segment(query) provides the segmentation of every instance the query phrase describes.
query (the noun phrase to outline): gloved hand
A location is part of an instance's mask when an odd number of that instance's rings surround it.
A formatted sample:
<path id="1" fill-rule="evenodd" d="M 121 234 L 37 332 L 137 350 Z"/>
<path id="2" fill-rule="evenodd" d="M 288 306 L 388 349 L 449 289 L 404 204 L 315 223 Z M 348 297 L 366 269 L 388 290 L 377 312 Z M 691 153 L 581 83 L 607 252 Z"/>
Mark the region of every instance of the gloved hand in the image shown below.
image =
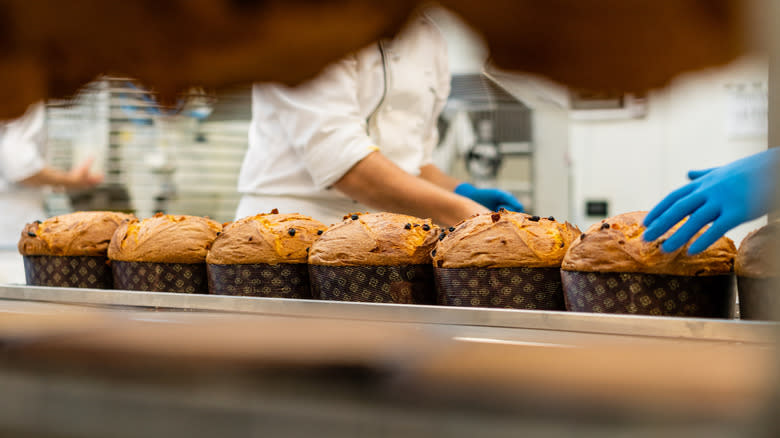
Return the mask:
<path id="1" fill-rule="evenodd" d="M 685 217 L 690 216 L 686 222 L 669 238 L 662 244 L 662 249 L 667 252 L 672 252 L 683 246 L 705 225 L 712 222 L 711 227 L 700 236 L 689 248 L 689 254 L 696 254 L 703 251 L 729 230 L 742 223 L 759 217 L 768 212 L 773 206 L 777 171 L 780 164 L 780 148 L 772 148 L 766 151 L 741 159 L 720 167 L 704 170 L 690 171 L 687 176 L 693 181 L 672 192 L 650 211 L 643 222 L 647 228 L 642 237 L 647 241 L 654 241 Z"/>
<path id="2" fill-rule="evenodd" d="M 455 188 L 454 192 L 459 195 L 466 197 L 486 207 L 492 211 L 497 211 L 502 208 L 510 211 L 523 212 L 523 206 L 513 195 L 505 191 L 493 188 L 480 189 L 473 186 L 472 184 L 463 182 Z"/>

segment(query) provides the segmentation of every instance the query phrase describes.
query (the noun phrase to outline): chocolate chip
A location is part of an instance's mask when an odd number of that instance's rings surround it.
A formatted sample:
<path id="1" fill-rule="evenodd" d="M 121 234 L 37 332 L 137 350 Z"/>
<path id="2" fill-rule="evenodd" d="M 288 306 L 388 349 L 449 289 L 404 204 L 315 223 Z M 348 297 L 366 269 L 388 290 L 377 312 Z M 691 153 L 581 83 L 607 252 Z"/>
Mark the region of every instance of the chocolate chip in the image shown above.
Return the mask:
<path id="1" fill-rule="evenodd" d="M 323 230 L 318 230 L 317 233 L 317 235 L 321 235 L 323 234 Z"/>
<path id="2" fill-rule="evenodd" d="M 413 226 L 409 223 L 406 223 L 404 227 L 406 230 L 410 230 L 412 227 Z"/>
<path id="3" fill-rule="evenodd" d="M 249 242 L 250 240 L 250 243 L 253 239 L 253 238 L 251 235 L 248 239 Z"/>
<path id="4" fill-rule="evenodd" d="M 359 216 L 355 214 L 353 214 L 352 216 L 351 214 L 351 219 L 353 220 L 357 220 Z"/>
<path id="5" fill-rule="evenodd" d="M 297 231 L 293 228 L 291 228 L 288 230 L 288 234 L 291 236 L 295 236 L 296 232 Z"/>
<path id="6" fill-rule="evenodd" d="M 441 268 L 443 264 L 443 260 L 438 260 L 437 263 L 437 267 Z"/>
<path id="7" fill-rule="evenodd" d="M 585 239 L 586 235 L 586 233 L 582 233 L 580 236 L 580 239 L 583 240 Z"/>
<path id="8" fill-rule="evenodd" d="M 311 249 L 307 247 L 305 250 L 308 254 L 310 250 Z"/>
<path id="9" fill-rule="evenodd" d="M 528 218 L 530 221 L 534 221 L 536 222 L 540 220 L 540 217 L 535 215 Z"/>
<path id="10" fill-rule="evenodd" d="M 221 232 L 217 232 L 216 235 L 216 236 L 220 236 L 222 233 Z"/>
<path id="11" fill-rule="evenodd" d="M 27 234 L 29 237 L 37 237 L 36 233 L 32 232 L 33 231 L 28 231 Z"/>
<path id="12" fill-rule="evenodd" d="M 495 213 L 491 214 L 491 219 L 493 223 L 494 223 L 500 220 L 500 214 L 498 213 Z"/>
<path id="13" fill-rule="evenodd" d="M 445 232 L 443 232 L 439 235 L 439 239 L 440 241 L 444 239 L 447 235 Z"/>
<path id="14" fill-rule="evenodd" d="M 561 242 L 560 244 L 560 248 L 566 247 L 565 246 L 565 242 Z"/>
<path id="15" fill-rule="evenodd" d="M 435 248 L 433 251 L 432 249 L 431 256 L 431 257 L 435 257 L 437 251 L 436 250 Z"/>
<path id="16" fill-rule="evenodd" d="M 550 216 L 546 218 L 551 221 L 555 221 L 555 218 L 553 216 Z"/>
<path id="17" fill-rule="evenodd" d="M 415 227 L 419 227 L 421 225 L 417 224 L 412 225 Z"/>
<path id="18" fill-rule="evenodd" d="M 447 229 L 451 232 L 455 230 L 455 227 L 450 227 Z"/>
<path id="19" fill-rule="evenodd" d="M 625 242 L 624 240 L 620 240 L 619 239 L 618 244 L 622 245 L 626 243 Z"/>
<path id="20" fill-rule="evenodd" d="M 502 207 L 497 211 L 500 212 L 506 212 L 507 210 L 503 207 Z"/>
<path id="21" fill-rule="evenodd" d="M 279 212 L 280 211 L 276 208 L 275 208 L 271 210 L 270 214 L 278 214 Z"/>
<path id="22" fill-rule="evenodd" d="M 430 230 L 430 226 L 426 224 L 424 224 L 423 223 L 422 228 L 424 231 L 428 231 Z"/>
<path id="23" fill-rule="evenodd" d="M 608 223 L 603 223 L 600 228 L 602 230 L 608 229 L 610 228 L 610 224 Z"/>

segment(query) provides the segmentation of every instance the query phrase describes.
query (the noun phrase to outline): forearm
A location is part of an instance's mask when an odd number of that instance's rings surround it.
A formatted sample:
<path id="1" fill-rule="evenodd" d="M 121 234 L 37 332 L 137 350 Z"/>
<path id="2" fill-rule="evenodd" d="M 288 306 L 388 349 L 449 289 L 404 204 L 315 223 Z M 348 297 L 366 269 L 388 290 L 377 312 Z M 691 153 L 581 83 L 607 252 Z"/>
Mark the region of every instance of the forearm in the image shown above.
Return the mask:
<path id="1" fill-rule="evenodd" d="M 39 187 L 40 186 L 60 186 L 69 187 L 72 182 L 72 178 L 69 173 L 56 169 L 48 167 L 45 167 L 38 172 L 18 182 L 25 186 Z"/>
<path id="2" fill-rule="evenodd" d="M 437 166 L 431 164 L 420 167 L 420 178 L 421 178 L 441 188 L 450 192 L 454 192 L 455 188 L 462 182 L 442 172 Z"/>
<path id="3" fill-rule="evenodd" d="M 379 153 L 375 152 L 369 155 L 356 165 L 333 186 L 357 201 L 374 208 L 386 211 L 409 214 L 420 217 L 429 217 L 441 225 L 451 225 L 476 213 L 488 212 L 486 208 L 469 199 L 465 198 L 424 179 L 410 175 Z"/>

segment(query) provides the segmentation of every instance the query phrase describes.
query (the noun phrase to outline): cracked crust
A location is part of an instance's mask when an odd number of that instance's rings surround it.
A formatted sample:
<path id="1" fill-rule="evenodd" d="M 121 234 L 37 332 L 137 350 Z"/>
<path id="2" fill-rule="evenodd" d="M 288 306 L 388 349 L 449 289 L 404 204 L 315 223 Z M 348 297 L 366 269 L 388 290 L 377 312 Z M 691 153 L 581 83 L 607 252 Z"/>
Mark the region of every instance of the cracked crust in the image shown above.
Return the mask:
<path id="1" fill-rule="evenodd" d="M 345 216 L 343 222 L 328 228 L 312 246 L 309 257 L 309 263 L 315 265 L 324 265 L 339 266 L 431 264 L 430 252 L 435 246 L 440 229 L 432 223 L 431 219 L 421 219 L 416 217 L 385 212 L 381 213 L 363 214 L 355 213 Z"/>
<path id="2" fill-rule="evenodd" d="M 122 222 L 136 219 L 133 215 L 116 212 L 104 211 L 92 211 L 88 212 L 77 212 L 50 218 L 42 222 L 27 223 L 22 231 L 18 246 L 19 254 L 26 255 L 86 256 L 106 256 L 108 246 L 112 236 L 117 228 Z"/>
<path id="3" fill-rule="evenodd" d="M 195 216 L 158 214 L 153 217 L 138 221 L 137 219 L 124 223 L 118 227 L 111 240 L 108 250 L 108 257 L 112 260 L 135 262 L 174 263 L 204 263 L 208 251 L 218 234 L 222 229 L 222 225 L 217 222 L 207 218 Z"/>
<path id="4" fill-rule="evenodd" d="M 672 235 L 684 222 L 679 223 L 660 238 L 652 242 L 647 242 L 642 239 L 642 233 L 646 230 L 642 223 L 647 212 L 639 211 L 618 215 L 594 224 L 574 242 L 563 260 L 562 269 L 570 271 L 601 272 L 624 272 L 690 276 L 718 275 L 727 274 L 733 271 L 736 249 L 732 240 L 723 236 L 703 252 L 693 256 L 687 254 L 689 245 L 694 239 L 676 251 L 669 253 L 664 252 L 661 247 L 664 240 Z M 705 232 L 706 228 L 696 235 L 698 236 Z"/>
<path id="5" fill-rule="evenodd" d="M 314 241 L 319 237 L 317 233 L 326 230 L 325 225 L 307 216 L 296 214 L 278 214 L 273 212 L 268 214 L 261 214 L 240 219 L 226 226 L 222 234 L 218 236 L 208 254 L 206 261 L 210 264 L 251 264 L 306 263 L 309 249 Z"/>
<path id="6" fill-rule="evenodd" d="M 480 267 L 488 268 L 511 267 L 559 267 L 568 248 L 580 233 L 579 229 L 571 224 L 558 222 L 550 218 L 541 218 L 522 213 L 502 211 L 495 213 L 486 213 L 474 216 L 458 223 L 451 232 L 438 243 L 433 260 L 435 266 L 445 268 Z"/>

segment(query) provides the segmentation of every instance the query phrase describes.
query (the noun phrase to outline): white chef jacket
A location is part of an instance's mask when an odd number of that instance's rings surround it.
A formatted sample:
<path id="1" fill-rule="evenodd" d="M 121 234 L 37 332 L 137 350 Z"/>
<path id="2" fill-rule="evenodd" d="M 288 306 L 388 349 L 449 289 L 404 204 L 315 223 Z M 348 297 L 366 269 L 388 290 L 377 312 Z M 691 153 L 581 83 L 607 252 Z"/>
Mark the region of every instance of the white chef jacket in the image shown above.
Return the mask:
<path id="1" fill-rule="evenodd" d="M 243 196 L 237 212 L 237 218 L 277 209 L 281 212 L 296 212 L 309 215 L 327 224 L 339 222 L 345 213 L 371 210 L 330 187 L 367 155 L 377 150 L 403 170 L 413 175 L 419 175 L 420 167 L 431 162 L 432 152 L 438 141 L 437 120 L 451 89 L 445 42 L 437 27 L 422 14 L 393 40 L 376 43 L 328 67 L 316 78 L 296 88 L 275 84 L 256 84 L 253 88 L 252 119 L 249 135 L 249 147 L 240 172 L 238 190 Z"/>
<path id="2" fill-rule="evenodd" d="M 12 249 L 16 247 L 22 229 L 25 223 L 45 219 L 43 210 L 44 194 L 43 189 L 22 187 L 16 183 L 37 173 L 45 167 L 43 154 L 46 138 L 44 121 L 45 117 L 45 109 L 42 102 L 31 106 L 23 116 L 10 122 L 0 123 L 0 249 Z"/>

